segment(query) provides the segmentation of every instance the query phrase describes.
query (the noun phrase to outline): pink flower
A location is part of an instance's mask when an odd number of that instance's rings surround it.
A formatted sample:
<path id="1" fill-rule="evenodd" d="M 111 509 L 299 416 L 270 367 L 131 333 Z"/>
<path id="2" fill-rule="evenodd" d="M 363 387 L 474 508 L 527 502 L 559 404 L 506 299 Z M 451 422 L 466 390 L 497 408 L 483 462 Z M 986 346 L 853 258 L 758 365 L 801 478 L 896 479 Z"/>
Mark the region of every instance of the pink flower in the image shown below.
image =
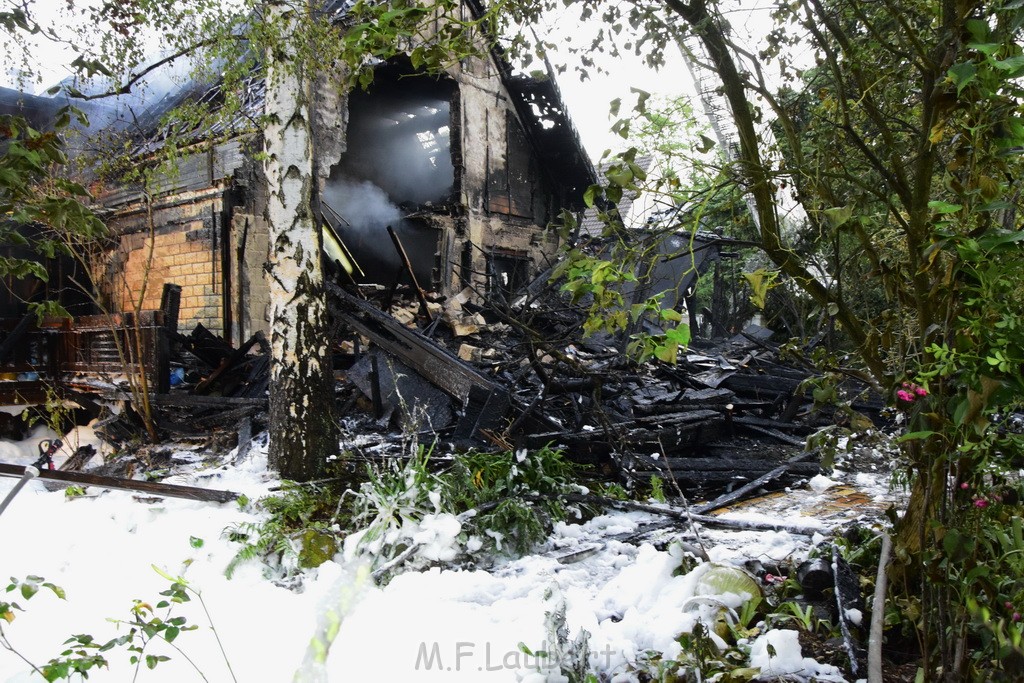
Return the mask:
<path id="1" fill-rule="evenodd" d="M 974 506 L 979 509 L 986 508 L 989 504 L 987 500 L 983 499 L 976 499 L 974 502 Z"/>
<path id="2" fill-rule="evenodd" d="M 1014 612 L 1012 616 L 1012 621 L 1017 622 L 1021 621 L 1021 614 L 1018 612 Z"/>
<path id="3" fill-rule="evenodd" d="M 907 391 L 901 389 L 896 392 L 897 398 L 903 401 L 908 402 L 913 402 L 914 398 L 914 395 Z"/>
<path id="4" fill-rule="evenodd" d="M 963 482 L 959 485 L 962 490 L 966 490 L 970 489 L 970 484 L 967 482 Z"/>
<path id="5" fill-rule="evenodd" d="M 1009 601 L 1005 601 L 1004 604 L 1004 608 L 1010 611 L 1013 607 L 1013 603 Z"/>
<path id="6" fill-rule="evenodd" d="M 914 388 L 914 392 L 917 396 L 921 397 L 928 396 L 928 391 L 924 388 L 919 386 Z"/>

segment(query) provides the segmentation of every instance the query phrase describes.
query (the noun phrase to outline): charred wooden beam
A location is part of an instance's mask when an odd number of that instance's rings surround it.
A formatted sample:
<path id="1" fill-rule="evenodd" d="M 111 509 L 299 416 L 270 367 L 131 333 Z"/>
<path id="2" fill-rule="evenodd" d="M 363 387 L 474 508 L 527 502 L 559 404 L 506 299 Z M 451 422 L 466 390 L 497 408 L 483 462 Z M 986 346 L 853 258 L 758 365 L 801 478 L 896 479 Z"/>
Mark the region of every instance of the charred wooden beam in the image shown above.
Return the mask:
<path id="1" fill-rule="evenodd" d="M 351 295 L 332 283 L 325 283 L 335 303 L 335 313 L 356 332 L 368 338 L 375 344 L 398 358 L 430 382 L 460 402 L 465 402 L 473 386 L 491 393 L 498 387 L 495 383 L 462 361 L 456 356 L 429 338 L 400 324 L 391 316 L 377 309 L 370 304 Z"/>
<path id="2" fill-rule="evenodd" d="M 811 428 L 805 425 L 779 420 L 775 420 L 760 418 L 753 416 L 736 416 L 733 421 L 739 425 L 757 427 L 776 430 L 786 432 L 809 433 Z"/>
<path id="3" fill-rule="evenodd" d="M 151 396 L 150 400 L 154 404 L 160 406 L 169 406 L 187 408 L 224 408 L 248 406 L 261 407 L 267 404 L 267 398 L 232 397 L 226 396 L 204 396 L 172 393 L 174 394 Z"/>
<path id="4" fill-rule="evenodd" d="M 698 506 L 693 510 L 699 514 L 705 514 L 721 508 L 743 499 L 760 488 L 783 475 L 795 465 L 804 461 L 817 454 L 816 451 L 800 453 L 790 459 L 785 463 L 768 472 L 760 477 L 729 493 L 724 494 L 709 502 Z"/>
<path id="5" fill-rule="evenodd" d="M 638 452 L 670 452 L 707 441 L 718 434 L 724 424 L 724 420 L 718 412 L 709 410 L 696 410 L 673 415 L 671 420 L 655 420 L 651 418 L 643 418 L 634 423 L 619 424 L 619 433 L 610 433 L 606 430 L 595 429 L 591 431 L 538 433 L 526 436 L 525 445 L 531 448 L 538 448 L 550 443 L 565 446 L 571 457 L 588 462 L 605 459 L 617 450 L 617 444 L 626 446 Z"/>
<path id="6" fill-rule="evenodd" d="M 69 472 L 58 470 L 41 470 L 38 475 L 39 479 L 64 483 L 136 491 L 159 496 L 182 498 L 201 501 L 224 503 L 237 499 L 239 494 L 230 491 L 207 489 L 181 485 L 133 480 L 76 472 Z M 23 466 L 0 463 L 0 476 L 22 477 L 27 469 Z"/>

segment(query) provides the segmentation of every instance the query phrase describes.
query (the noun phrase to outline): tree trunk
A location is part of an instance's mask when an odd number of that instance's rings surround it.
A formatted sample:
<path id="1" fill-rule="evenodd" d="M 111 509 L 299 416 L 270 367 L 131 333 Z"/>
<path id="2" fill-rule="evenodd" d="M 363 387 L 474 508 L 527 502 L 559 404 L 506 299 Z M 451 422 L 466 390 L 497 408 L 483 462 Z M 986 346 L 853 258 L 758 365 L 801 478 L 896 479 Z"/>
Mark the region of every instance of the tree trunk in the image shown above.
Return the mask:
<path id="1" fill-rule="evenodd" d="M 333 417 L 333 378 L 331 370 L 321 260 L 321 237 L 311 205 L 316 179 L 314 175 L 312 73 L 308 73 L 295 43 L 302 39 L 300 18 L 286 3 L 268 2 L 267 21 L 280 27 L 281 45 L 269 52 L 265 111 L 269 120 L 263 132 L 266 156 L 264 167 L 268 188 L 267 218 L 270 236 L 269 279 L 271 314 L 270 436 L 269 463 L 286 478 L 302 481 L 318 477 L 330 456 L 338 453 L 337 427 Z"/>

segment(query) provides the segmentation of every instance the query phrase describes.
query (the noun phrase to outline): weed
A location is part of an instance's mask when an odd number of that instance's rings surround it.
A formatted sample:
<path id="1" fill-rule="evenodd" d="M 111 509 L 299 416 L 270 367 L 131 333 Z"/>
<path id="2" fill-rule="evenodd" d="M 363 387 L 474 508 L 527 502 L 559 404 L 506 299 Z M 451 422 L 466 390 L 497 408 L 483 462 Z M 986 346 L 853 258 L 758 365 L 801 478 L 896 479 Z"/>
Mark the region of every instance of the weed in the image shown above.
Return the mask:
<path id="1" fill-rule="evenodd" d="M 267 563 L 267 575 L 277 570 L 288 580 L 301 568 L 315 567 L 334 556 L 338 549 L 342 534 L 334 522 L 332 513 L 337 511 L 337 498 L 327 489 L 316 486 L 285 482 L 280 494 L 261 498 L 255 505 L 268 513 L 267 518 L 259 522 L 244 522 L 228 528 L 224 533 L 228 539 L 241 543 L 242 547 L 227 566 L 225 574 L 230 579 L 238 566 L 246 562 L 259 559 Z"/>
<path id="2" fill-rule="evenodd" d="M 184 578 L 173 576 L 153 566 L 155 571 L 171 582 L 170 587 L 159 594 L 165 597 L 154 605 L 138 599 L 133 601 L 129 620 L 111 619 L 114 624 L 127 627 L 127 632 L 105 642 L 98 641 L 90 634 L 76 634 L 64 641 L 65 650 L 40 667 L 32 663 L 12 645 L 2 625 L 14 623 L 16 611 L 24 611 L 16 602 L 0 601 L 0 645 L 17 656 L 46 681 L 70 680 L 75 674 L 87 680 L 90 670 L 109 667 L 106 653 L 122 647 L 129 653 L 129 662 L 135 666 L 133 681 L 137 678 L 143 664 L 151 670 L 171 657 L 146 652 L 152 642 L 159 640 L 169 646 L 186 660 L 204 681 L 210 680 L 175 642 L 180 633 L 197 630 L 198 626 L 188 623 L 185 617 L 171 615 L 174 607 L 190 601 L 194 596 L 202 607 L 218 645 L 232 681 L 236 681 L 231 665 L 200 591 L 191 586 Z M 66 599 L 64 589 L 37 576 L 28 576 L 22 582 L 12 578 L 6 589 L 7 593 L 18 592 L 24 600 L 30 600 L 44 587 L 61 599 Z"/>
<path id="3" fill-rule="evenodd" d="M 496 540 L 499 546 L 503 539 L 509 539 L 511 549 L 522 554 L 545 537 L 553 522 L 564 520 L 570 512 L 580 512 L 566 506 L 560 496 L 580 490 L 574 483 L 576 472 L 560 451 L 546 447 L 534 452 L 524 450 L 496 453 L 471 452 L 457 457 L 445 476 L 449 493 L 448 503 L 455 511 L 480 510 L 466 521 L 467 531 Z"/>

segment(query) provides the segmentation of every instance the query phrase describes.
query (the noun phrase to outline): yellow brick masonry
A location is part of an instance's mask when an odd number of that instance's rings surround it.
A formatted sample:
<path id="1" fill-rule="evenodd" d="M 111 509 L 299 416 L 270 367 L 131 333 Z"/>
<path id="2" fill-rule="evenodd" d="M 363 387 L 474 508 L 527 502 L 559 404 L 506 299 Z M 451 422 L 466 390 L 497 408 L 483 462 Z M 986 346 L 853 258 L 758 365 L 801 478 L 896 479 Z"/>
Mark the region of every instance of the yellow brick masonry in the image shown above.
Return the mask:
<path id="1" fill-rule="evenodd" d="M 159 309 L 162 288 L 166 281 L 182 286 L 182 295 L 178 326 L 185 330 L 195 327 L 196 323 L 201 323 L 216 334 L 222 333 L 220 262 L 219 248 L 213 253 L 210 237 L 205 236 L 197 238 L 202 227 L 202 222 L 183 225 L 179 231 L 156 235 L 147 281 L 146 269 L 150 248 L 148 236 L 131 235 L 122 237 L 120 251 L 128 254 L 116 302 L 121 310 L 132 310 L 145 281 L 145 293 L 142 309 Z"/>

